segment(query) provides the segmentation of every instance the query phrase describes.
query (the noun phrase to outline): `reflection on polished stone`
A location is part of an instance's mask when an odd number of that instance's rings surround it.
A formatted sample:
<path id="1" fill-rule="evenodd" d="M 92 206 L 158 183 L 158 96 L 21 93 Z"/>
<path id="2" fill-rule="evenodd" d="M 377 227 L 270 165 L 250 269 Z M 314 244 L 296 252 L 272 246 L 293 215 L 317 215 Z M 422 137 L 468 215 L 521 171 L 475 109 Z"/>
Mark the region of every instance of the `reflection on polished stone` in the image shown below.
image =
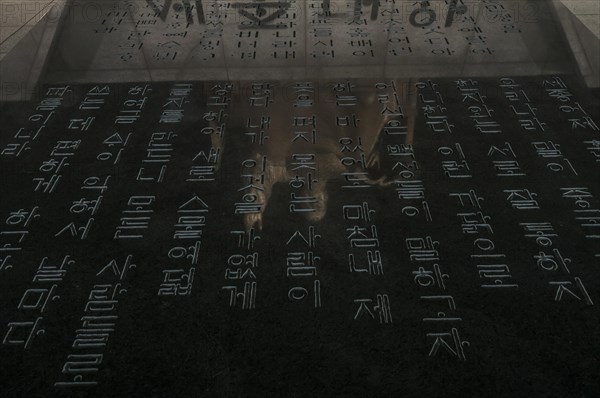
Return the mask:
<path id="1" fill-rule="evenodd" d="M 0 387 L 3 397 L 71 396 L 80 397 L 408 396 L 591 397 L 599 395 L 598 372 L 600 225 L 600 96 L 575 60 L 578 53 L 550 1 L 410 1 L 387 0 L 191 1 L 151 0 L 126 3 L 71 3 L 53 31 L 53 43 L 37 73 L 40 83 L 29 101 L 0 102 L 0 179 L 4 193 L 0 202 Z M 7 55 L 2 67 L 15 71 L 19 64 Z M 15 50 L 24 55 L 34 49 L 25 43 Z"/>

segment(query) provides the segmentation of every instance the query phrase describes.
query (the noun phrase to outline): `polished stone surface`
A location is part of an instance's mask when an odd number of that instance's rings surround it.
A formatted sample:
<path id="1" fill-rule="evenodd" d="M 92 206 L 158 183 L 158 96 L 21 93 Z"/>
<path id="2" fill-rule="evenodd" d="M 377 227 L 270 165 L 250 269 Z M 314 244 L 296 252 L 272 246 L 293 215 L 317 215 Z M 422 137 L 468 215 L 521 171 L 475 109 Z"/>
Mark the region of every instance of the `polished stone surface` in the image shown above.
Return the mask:
<path id="1" fill-rule="evenodd" d="M 336 82 L 229 82 L 47 86 L 42 97 L 28 105 L 5 104 L 2 109 L 2 179 L 5 193 L 2 202 L 2 383 L 5 396 L 352 396 L 402 394 L 406 396 L 474 396 L 485 390 L 492 396 L 597 396 L 599 260 L 600 154 L 598 143 L 599 99 L 570 77 L 542 76 L 526 78 L 402 80 L 340 80 Z"/>
<path id="2" fill-rule="evenodd" d="M 599 397 L 600 319 L 600 90 L 591 88 L 589 48 L 576 46 L 580 27 L 567 24 L 552 1 L 491 2 L 310 1 L 167 1 L 69 3 L 60 20 L 35 26 L 32 36 L 41 39 L 21 43 L 0 62 L 3 90 L 0 113 L 0 386 L 1 397 L 326 397 L 333 396 L 480 397 Z"/>

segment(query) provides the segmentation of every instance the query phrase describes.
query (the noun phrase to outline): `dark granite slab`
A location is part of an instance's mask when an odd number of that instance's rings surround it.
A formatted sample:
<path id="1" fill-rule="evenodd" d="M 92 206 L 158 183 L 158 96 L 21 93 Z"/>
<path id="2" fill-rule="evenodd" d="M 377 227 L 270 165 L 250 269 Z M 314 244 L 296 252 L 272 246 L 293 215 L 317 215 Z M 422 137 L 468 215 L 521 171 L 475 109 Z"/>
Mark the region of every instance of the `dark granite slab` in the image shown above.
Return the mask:
<path id="1" fill-rule="evenodd" d="M 32 102 L 1 104 L 0 211 L 0 383 L 3 397 L 93 396 L 98 397 L 334 396 L 599 397 L 599 330 L 600 194 L 599 97 L 583 88 L 576 77 L 547 75 L 535 77 L 355 80 L 183 82 L 45 86 Z"/>

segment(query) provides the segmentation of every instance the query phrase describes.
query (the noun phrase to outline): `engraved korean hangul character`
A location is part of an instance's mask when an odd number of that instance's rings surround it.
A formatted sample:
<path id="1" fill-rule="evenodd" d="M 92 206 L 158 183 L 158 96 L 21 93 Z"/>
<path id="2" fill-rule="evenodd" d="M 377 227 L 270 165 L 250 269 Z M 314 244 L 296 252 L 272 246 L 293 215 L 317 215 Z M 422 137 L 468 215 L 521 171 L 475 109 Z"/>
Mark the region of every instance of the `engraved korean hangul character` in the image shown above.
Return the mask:
<path id="1" fill-rule="evenodd" d="M 348 232 L 347 238 L 352 248 L 368 248 L 379 247 L 379 243 L 376 226 L 372 225 L 370 229 L 370 236 L 367 228 L 354 225 L 352 228 L 346 228 L 347 234 Z"/>
<path id="2" fill-rule="evenodd" d="M 390 120 L 385 124 L 383 129 L 386 135 L 400 135 L 405 136 L 408 132 L 408 127 L 407 125 L 403 125 L 402 121 L 396 120 Z"/>
<path id="3" fill-rule="evenodd" d="M 431 223 L 432 218 L 428 202 L 424 200 L 420 202 L 422 210 L 415 206 L 409 205 L 403 206 L 401 210 L 404 215 L 411 217 L 415 217 L 423 212 L 426 221 Z"/>
<path id="4" fill-rule="evenodd" d="M 294 240 L 303 242 L 310 248 L 315 248 L 317 239 L 321 239 L 321 235 L 317 234 L 314 226 L 309 226 L 308 230 L 308 234 L 304 235 L 300 231 L 296 230 L 288 240 L 285 245 L 290 245 Z"/>
<path id="5" fill-rule="evenodd" d="M 72 344 L 72 348 L 79 349 L 96 349 L 105 347 L 110 337 L 112 330 L 108 329 L 95 328 L 83 327 L 75 331 L 76 334 Z"/>
<path id="6" fill-rule="evenodd" d="M 551 223 L 547 222 L 535 222 L 533 223 L 519 223 L 525 232 L 524 236 L 530 238 L 534 238 L 537 244 L 544 247 L 553 245 L 553 238 L 558 236 L 555 232 L 553 227 Z"/>
<path id="7" fill-rule="evenodd" d="M 296 142 L 297 140 L 301 140 L 306 142 L 309 143 L 315 144 L 316 142 L 316 137 L 317 131 L 313 129 L 314 130 L 306 131 L 293 131 L 294 137 L 291 142 Z"/>
<path id="8" fill-rule="evenodd" d="M 231 99 L 224 95 L 219 95 L 215 96 L 208 96 L 207 101 L 207 105 L 210 106 L 214 106 L 226 108 L 229 106 L 229 101 L 230 103 Z"/>
<path id="9" fill-rule="evenodd" d="M 531 130 L 540 131 L 545 131 L 545 127 L 547 124 L 543 122 L 542 122 L 537 118 L 531 118 L 527 119 L 519 119 L 519 122 L 522 128 L 526 130 L 533 131 Z"/>
<path id="10" fill-rule="evenodd" d="M 358 103 L 358 99 L 356 95 L 350 94 L 343 95 L 341 94 L 337 94 L 335 95 L 336 101 L 336 105 L 339 107 L 352 107 L 357 105 Z"/>
<path id="11" fill-rule="evenodd" d="M 502 191 L 508 195 L 506 200 L 510 202 L 513 208 L 519 210 L 525 210 L 540 209 L 539 205 L 536 199 L 537 194 L 527 189 L 510 189 Z"/>
<path id="12" fill-rule="evenodd" d="M 128 95 L 137 96 L 145 96 L 147 93 L 152 91 L 151 86 L 147 84 L 145 85 L 139 85 L 133 86 L 128 89 Z"/>
<path id="13" fill-rule="evenodd" d="M 392 167 L 392 171 L 396 172 L 399 177 L 405 180 L 409 180 L 412 179 L 420 168 L 418 162 L 414 160 L 411 161 L 406 159 L 403 159 L 396 161 Z"/>
<path id="14" fill-rule="evenodd" d="M 254 268 L 258 267 L 258 262 L 259 256 L 257 252 L 252 253 L 244 255 L 245 254 L 234 254 L 228 257 L 227 261 L 227 265 L 233 267 L 247 267 Z"/>
<path id="15" fill-rule="evenodd" d="M 95 380 L 91 380 L 91 376 L 99 370 L 99 367 L 103 360 L 103 354 L 69 354 L 62 368 L 62 374 L 74 374 L 72 380 L 57 382 L 53 385 L 57 387 L 88 387 L 95 386 L 99 383 Z"/>
<path id="16" fill-rule="evenodd" d="M 584 115 L 587 115 L 587 113 L 583 108 L 579 102 L 574 102 L 574 103 L 567 105 L 562 105 L 558 108 L 564 113 L 580 113 Z"/>
<path id="17" fill-rule="evenodd" d="M 70 119 L 69 122 L 68 129 L 73 130 L 87 131 L 90 127 L 95 119 L 95 117 L 88 117 L 84 119 Z"/>
<path id="18" fill-rule="evenodd" d="M 91 226 L 94 222 L 94 218 L 89 218 L 86 222 L 82 223 L 76 222 L 74 221 L 68 224 L 60 230 L 53 236 L 57 237 L 68 232 L 72 238 L 77 238 L 83 240 L 87 239 Z"/>
<path id="19" fill-rule="evenodd" d="M 115 165 L 119 163 L 121 158 L 121 155 L 124 149 L 120 149 L 115 153 L 108 151 L 99 153 L 96 158 L 98 160 L 102 161 L 106 161 L 113 160 L 113 164 Z"/>
<path id="20" fill-rule="evenodd" d="M 487 134 L 492 134 L 501 133 L 502 131 L 500 128 L 500 124 L 492 120 L 486 120 L 474 119 L 474 124 L 477 130 L 482 133 Z"/>
<path id="21" fill-rule="evenodd" d="M 584 144 L 588 145 L 586 148 L 590 154 L 591 154 L 596 158 L 596 162 L 600 162 L 600 140 L 591 140 L 589 141 L 583 141 Z"/>
<path id="22" fill-rule="evenodd" d="M 389 156 L 410 157 L 414 160 L 415 158 L 413 146 L 409 144 L 397 144 L 395 145 L 386 145 L 387 153 Z"/>
<path id="23" fill-rule="evenodd" d="M 563 157 L 559 144 L 556 144 L 551 141 L 545 141 L 541 142 L 532 142 L 531 144 L 535 149 L 538 157 L 547 158 Z"/>
<path id="24" fill-rule="evenodd" d="M 445 279 L 449 279 L 450 277 L 448 274 L 442 273 L 440 268 L 438 264 L 433 264 L 433 270 L 427 269 L 421 265 L 416 271 L 412 271 L 414 283 L 421 287 L 437 287 L 442 290 L 446 289 L 445 283 Z M 420 253 L 411 253 L 411 261 L 413 261 L 413 255 L 417 261 L 424 261 L 419 258 Z M 438 259 L 434 257 L 438 254 L 431 258 L 431 262 Z"/>
<path id="25" fill-rule="evenodd" d="M 127 205 L 130 209 L 123 210 L 123 214 L 132 214 L 130 213 L 141 214 L 152 213 L 154 212 L 151 207 L 154 203 L 156 199 L 156 197 L 152 195 L 132 195 L 128 200 Z"/>
<path id="26" fill-rule="evenodd" d="M 94 96 L 108 96 L 110 93 L 110 86 L 107 85 L 101 86 L 96 85 L 87 92 L 87 95 Z"/>
<path id="27" fill-rule="evenodd" d="M 307 82 L 305 83 L 298 83 L 294 86 L 295 90 L 296 97 L 294 101 L 294 107 L 298 107 L 302 108 L 314 106 L 314 88 L 312 82 Z"/>
<path id="28" fill-rule="evenodd" d="M 200 247 L 201 243 L 200 241 L 196 241 L 193 245 L 189 246 L 176 246 L 171 248 L 168 252 L 168 257 L 175 260 L 186 259 L 190 261 L 190 265 L 196 265 L 198 261 Z"/>
<path id="29" fill-rule="evenodd" d="M 11 156 L 18 157 L 25 151 L 27 151 L 31 149 L 30 143 L 31 142 L 27 141 L 26 142 L 18 143 L 9 143 L 4 147 L 0 153 L 0 155 L 5 156 Z"/>
<path id="30" fill-rule="evenodd" d="M 349 152 L 354 153 L 358 151 L 359 152 L 364 152 L 364 150 L 362 146 L 362 138 L 358 136 L 356 144 L 353 139 L 348 137 L 345 137 L 338 140 L 338 141 L 340 145 L 340 151 L 341 153 L 345 152 Z"/>
<path id="31" fill-rule="evenodd" d="M 576 300 L 585 302 L 585 304 L 589 306 L 593 306 L 594 304 L 582 281 L 578 276 L 574 278 L 575 283 L 568 281 L 550 281 L 549 285 L 556 289 L 554 298 L 555 302 L 562 301 L 564 297 L 568 297 Z M 574 291 L 578 289 L 577 293 Z"/>
<path id="32" fill-rule="evenodd" d="M 357 158 L 351 156 L 347 156 L 340 158 L 340 162 L 345 166 L 350 168 L 354 168 L 357 167 L 362 170 L 366 169 L 366 158 L 364 153 L 360 151 Z"/>
<path id="33" fill-rule="evenodd" d="M 53 293 L 57 289 L 57 285 L 53 285 L 49 288 L 30 288 L 26 290 L 23 294 L 19 303 L 16 307 L 20 310 L 33 310 L 38 311 L 41 313 L 45 312 L 46 307 L 50 301 L 55 301 L 61 297 Z"/>
<path id="34" fill-rule="evenodd" d="M 485 283 L 480 284 L 482 288 L 518 288 L 518 284 L 514 283 L 509 283 L 513 277 L 507 264 L 497 264 L 477 264 L 479 278 L 484 279 Z"/>
<path id="35" fill-rule="evenodd" d="M 574 168 L 571 162 L 566 158 L 562 158 L 559 164 L 558 160 L 557 162 L 550 162 L 546 163 L 546 167 L 550 170 L 554 172 L 559 172 L 564 171 L 567 167 L 574 175 L 578 175 L 577 171 Z"/>
<path id="36" fill-rule="evenodd" d="M 173 236 L 173 239 L 201 239 L 202 235 L 202 228 L 206 225 L 206 221 L 205 216 L 201 215 L 186 215 L 178 217 L 177 223 L 173 225 L 175 229 Z"/>
<path id="37" fill-rule="evenodd" d="M 589 188 L 585 187 L 567 187 L 565 188 L 561 188 L 562 196 L 563 198 L 567 198 L 574 199 L 575 203 L 578 207 L 583 209 L 585 208 L 589 208 L 591 205 L 590 201 L 593 197 L 589 190 Z"/>
<path id="38" fill-rule="evenodd" d="M 554 76 L 551 78 L 547 78 L 543 80 L 542 85 L 544 88 L 557 89 L 568 89 L 568 87 L 564 81 L 559 77 L 558 76 Z"/>
<path id="39" fill-rule="evenodd" d="M 448 310 L 452 311 L 452 312 L 456 311 L 456 306 L 455 301 L 453 297 L 449 295 L 438 295 L 434 296 L 420 296 L 421 300 L 432 303 L 439 300 L 443 301 L 444 310 L 436 312 L 436 317 L 427 317 L 423 318 L 423 322 L 453 321 L 462 321 L 462 318 L 458 317 L 448 317 L 447 314 Z M 448 306 L 448 309 L 444 308 Z"/>
<path id="40" fill-rule="evenodd" d="M 270 138 L 270 136 L 266 135 L 264 130 L 260 130 L 259 132 L 249 132 L 243 133 L 251 138 L 251 143 L 261 145 L 263 145 L 266 140 Z"/>
<path id="41" fill-rule="evenodd" d="M 470 169 L 468 164 L 465 159 L 459 162 L 453 160 L 446 160 L 442 162 L 442 169 L 444 170 L 444 174 L 451 178 L 471 178 Z"/>
<path id="42" fill-rule="evenodd" d="M 20 245 L 29 233 L 29 231 L 0 231 L 0 251 L 20 251 L 21 249 Z"/>
<path id="43" fill-rule="evenodd" d="M 70 86 L 65 86 L 47 87 L 45 95 L 51 97 L 63 97 L 66 93 L 71 91 Z"/>
<path id="44" fill-rule="evenodd" d="M 290 195 L 290 200 L 289 211 L 292 213 L 297 213 L 314 212 L 316 211 L 316 207 L 319 201 L 316 196 L 301 196 L 297 195 L 293 191 Z"/>
<path id="45" fill-rule="evenodd" d="M 250 193 L 246 193 L 241 198 L 242 202 L 237 202 L 234 204 L 235 208 L 235 214 L 254 214 L 261 213 L 264 205 L 264 203 L 261 199 L 262 195 Z"/>
<path id="46" fill-rule="evenodd" d="M 183 122 L 184 116 L 184 109 L 166 109 L 161 112 L 159 119 L 159 123 L 164 124 L 172 124 L 179 123 Z"/>
<path id="47" fill-rule="evenodd" d="M 119 112 L 119 113 L 115 119 L 115 124 L 132 124 L 139 120 L 141 116 L 141 110 L 131 109 L 124 109 Z"/>
<path id="48" fill-rule="evenodd" d="M 13 137 L 17 139 L 24 140 L 29 140 L 34 141 L 46 126 L 43 125 L 38 128 L 27 129 L 23 127 L 22 127 L 18 130 L 17 131 Z"/>
<path id="49" fill-rule="evenodd" d="M 428 114 L 426 123 L 434 133 L 453 133 L 452 128 L 453 130 L 454 125 L 449 123 L 447 115 L 439 116 L 429 116 Z"/>
<path id="50" fill-rule="evenodd" d="M 38 317 L 35 321 L 19 322 L 8 322 L 8 329 L 3 339 L 3 345 L 14 345 L 23 346 L 24 349 L 29 349 L 35 337 L 45 334 L 45 329 L 42 329 L 41 324 L 43 317 Z"/>
<path id="51" fill-rule="evenodd" d="M 36 110 L 41 111 L 53 111 L 60 107 L 62 104 L 62 98 L 58 97 L 54 98 L 46 98 L 42 99 L 36 107 Z"/>
<path id="52" fill-rule="evenodd" d="M 575 218 L 579 224 L 586 234 L 586 238 L 591 239 L 600 239 L 600 235 L 598 230 L 600 227 L 600 209 L 586 209 L 584 210 L 573 210 L 576 216 Z"/>
<path id="53" fill-rule="evenodd" d="M 43 126 L 41 127 L 45 126 L 55 113 L 56 112 L 52 111 L 47 114 L 43 114 L 41 113 L 37 114 L 33 114 L 28 117 L 28 120 L 32 122 L 38 122 Z M 41 129 L 37 132 L 41 131 Z"/>
<path id="54" fill-rule="evenodd" d="M 172 96 L 167 98 L 163 105 L 163 108 L 172 108 L 169 110 L 182 110 L 180 109 L 184 107 L 184 104 L 188 103 L 190 101 L 186 101 L 186 97 Z"/>
<path id="55" fill-rule="evenodd" d="M 346 172 L 341 174 L 342 175 L 346 183 L 345 185 L 341 185 L 343 189 L 361 189 L 368 188 L 372 185 L 367 172 Z"/>
<path id="56" fill-rule="evenodd" d="M 301 189 L 305 188 L 312 191 L 314 183 L 318 181 L 317 179 L 313 177 L 313 173 L 307 173 L 307 176 L 296 175 L 290 179 L 289 184 L 292 188 L 297 189 Z"/>
<path id="57" fill-rule="evenodd" d="M 70 259 L 72 258 L 67 254 L 60 263 L 61 264 L 49 263 L 48 257 L 44 257 L 40 263 L 39 267 L 34 276 L 32 281 L 40 283 L 51 282 L 62 282 L 64 277 L 67 272 L 66 267 L 75 264 L 75 261 Z"/>
<path id="58" fill-rule="evenodd" d="M 564 257 L 557 248 L 553 248 L 552 253 L 547 253 L 544 251 L 540 251 L 538 255 L 533 256 L 536 261 L 536 264 L 541 268 L 546 271 L 556 271 L 560 269 L 570 275 L 570 271 L 568 266 L 572 261 L 570 258 Z"/>
<path id="59" fill-rule="evenodd" d="M 8 217 L 6 218 L 5 223 L 7 225 L 17 227 L 28 227 L 32 221 L 32 220 L 41 217 L 37 213 L 39 209 L 39 206 L 35 206 L 29 211 L 22 209 L 18 209 L 20 210 L 10 212 Z"/>
<path id="60" fill-rule="evenodd" d="M 223 109 L 217 110 L 219 111 L 207 110 L 203 115 L 203 119 L 209 122 L 222 123 L 228 116 Z"/>
<path id="61" fill-rule="evenodd" d="M 81 140 L 77 140 L 71 141 L 62 140 L 58 141 L 51 152 L 51 156 L 73 156 L 81 143 Z"/>
<path id="62" fill-rule="evenodd" d="M 354 113 L 350 115 L 338 116 L 336 116 L 336 125 L 339 127 L 357 127 L 359 122 L 362 120 L 357 117 Z"/>
<path id="63" fill-rule="evenodd" d="M 315 256 L 313 252 L 309 251 L 310 252 L 288 252 L 286 259 L 286 273 L 287 277 L 302 277 L 317 276 L 317 262 L 320 260 L 320 256 Z"/>
<path id="64" fill-rule="evenodd" d="M 433 240 L 429 235 L 424 238 L 408 238 L 404 241 L 409 252 L 411 261 L 439 261 L 439 253 L 436 248 L 439 244 L 439 242 Z"/>
<path id="65" fill-rule="evenodd" d="M 124 279 L 129 271 L 136 268 L 138 266 L 132 262 L 133 255 L 128 255 L 122 265 L 119 264 L 116 259 L 111 259 L 96 275 L 97 277 L 101 275 L 105 276 L 105 275 L 120 281 Z"/>
<path id="66" fill-rule="evenodd" d="M 459 87 L 459 92 L 463 102 L 468 102 L 466 101 L 482 104 L 481 106 L 470 105 L 468 109 L 471 113 L 470 117 L 477 117 L 481 116 L 485 113 L 489 117 L 491 117 L 491 113 L 488 107 L 484 103 L 486 97 L 481 95 L 478 88 L 465 87 Z"/>
<path id="67" fill-rule="evenodd" d="M 491 118 L 493 110 L 492 110 L 486 105 L 483 105 L 479 106 L 469 106 L 469 108 L 468 108 L 471 113 L 470 118 L 477 120 L 484 118 Z"/>
<path id="68" fill-rule="evenodd" d="M 169 95 L 174 96 L 180 97 L 189 96 L 192 92 L 192 84 L 188 83 L 176 83 L 171 87 L 169 91 Z"/>
<path id="69" fill-rule="evenodd" d="M 68 158 L 67 157 L 63 157 L 59 159 L 52 158 L 47 160 L 43 160 L 38 170 L 42 172 L 49 173 L 51 172 L 55 174 L 59 174 L 62 168 L 71 165 L 67 162 Z"/>
<path id="70" fill-rule="evenodd" d="M 568 88 L 549 88 L 551 89 L 546 89 L 546 92 L 549 96 L 562 102 L 570 102 L 573 95 L 571 92 L 569 92 Z"/>
<path id="71" fill-rule="evenodd" d="M 295 172 L 299 172 L 300 170 L 309 172 L 316 173 L 317 169 L 316 157 L 315 154 L 309 153 L 302 154 L 294 153 L 292 156 L 292 160 L 290 163 L 290 167 L 291 171 Z"/>
<path id="72" fill-rule="evenodd" d="M 522 172 L 522 170 L 517 160 L 504 160 L 502 161 L 498 160 L 494 160 L 493 165 L 497 176 L 502 177 L 506 177 L 525 176 L 526 174 Z"/>
<path id="73" fill-rule="evenodd" d="M 226 268 L 225 271 L 224 279 L 229 280 L 235 280 L 250 279 L 255 280 L 257 279 L 256 275 L 252 269 L 250 268 L 243 269 L 241 268 L 234 269 Z"/>
<path id="74" fill-rule="evenodd" d="M 58 184 L 62 177 L 61 175 L 54 174 L 47 178 L 41 177 L 32 178 L 36 184 L 34 190 L 35 192 L 52 193 L 54 192 Z"/>
<path id="75" fill-rule="evenodd" d="M 81 188 L 81 189 L 92 190 L 99 190 L 103 195 L 108 188 L 108 182 L 112 176 L 107 176 L 103 178 L 95 176 L 90 176 L 85 179 Z"/>
<path id="76" fill-rule="evenodd" d="M 394 107 L 392 106 L 388 103 L 385 104 L 380 112 L 381 116 L 387 117 L 404 118 L 404 113 L 402 107 L 399 103 L 399 100 L 396 94 L 394 94 L 395 98 L 397 102 Z"/>
<path id="77" fill-rule="evenodd" d="M 344 92 L 351 93 L 352 91 L 356 86 L 353 84 L 349 82 L 344 82 L 346 83 L 336 83 L 332 85 L 332 90 L 335 92 Z"/>
<path id="78" fill-rule="evenodd" d="M 458 89 L 462 92 L 463 91 L 468 91 L 466 92 L 473 91 L 473 90 L 478 91 L 479 82 L 475 80 L 471 79 L 460 79 L 453 82 L 455 83 L 455 84 Z M 471 31 L 471 29 L 467 29 L 463 28 L 458 30 L 462 31 Z"/>
<path id="79" fill-rule="evenodd" d="M 219 163 L 221 148 L 211 147 L 207 153 L 203 150 L 200 151 L 194 156 L 193 161 L 195 162 L 199 160 L 212 165 L 216 165 Z"/>
<path id="80" fill-rule="evenodd" d="M 321 308 L 321 284 L 320 280 L 313 280 L 312 286 L 308 287 L 300 286 L 294 286 L 288 290 L 288 299 L 292 302 L 302 301 L 310 297 L 310 289 L 312 289 L 312 293 L 313 303 L 314 308 Z"/>
<path id="81" fill-rule="evenodd" d="M 405 181 L 395 180 L 396 187 L 395 189 L 398 194 L 398 198 L 405 200 L 425 199 L 425 187 L 423 181 L 419 180 Z"/>
<path id="82" fill-rule="evenodd" d="M 105 98 L 101 98 L 85 97 L 81 103 L 80 102 L 79 109 L 82 110 L 97 110 L 101 109 L 105 102 Z"/>
<path id="83" fill-rule="evenodd" d="M 256 300 L 257 282 L 245 282 L 242 288 L 234 285 L 232 286 L 223 286 L 222 289 L 227 291 L 230 293 L 229 300 L 229 307 L 235 307 L 239 302 L 241 305 L 241 310 L 248 310 L 255 309 Z"/>
<path id="84" fill-rule="evenodd" d="M 120 224 L 116 228 L 114 236 L 113 234 L 113 239 L 141 239 L 144 237 L 143 233 L 148 229 L 151 218 L 147 216 L 138 216 L 134 217 L 120 217 Z"/>
<path id="85" fill-rule="evenodd" d="M 461 213 L 457 213 L 457 216 L 462 219 L 462 232 L 466 234 L 477 234 L 482 233 L 482 230 L 484 230 L 492 234 L 493 234 L 493 230 L 491 226 L 488 221 L 490 220 L 490 216 L 485 216 L 482 212 L 478 211 L 479 212 Z"/>
<path id="86" fill-rule="evenodd" d="M 191 182 L 211 182 L 216 180 L 216 166 L 191 166 L 188 175 L 190 176 L 185 180 Z"/>
<path id="87" fill-rule="evenodd" d="M 427 333 L 426 336 L 429 340 L 433 339 L 433 343 L 429 352 L 428 356 L 432 357 L 437 355 L 440 348 L 444 348 L 444 351 L 454 357 L 462 361 L 466 360 L 464 348 L 470 346 L 470 342 L 465 340 L 461 340 L 457 328 L 451 328 L 450 332 L 438 333 Z"/>
<path id="88" fill-rule="evenodd" d="M 250 99 L 250 106 L 255 107 L 268 107 L 273 101 L 272 96 L 273 92 L 270 83 L 252 83 L 252 94 L 249 99 Z"/>
<path id="89" fill-rule="evenodd" d="M 124 147 L 128 145 L 129 140 L 132 135 L 132 133 L 128 133 L 124 140 L 120 133 L 116 132 L 110 136 L 103 141 L 103 144 L 111 148 L 114 146 L 120 147 Z"/>
<path id="90" fill-rule="evenodd" d="M 358 265 L 354 254 L 349 254 L 349 264 L 350 272 L 363 273 L 367 273 L 370 275 L 383 275 L 383 264 L 380 251 L 378 250 L 367 250 L 367 258 L 366 265 L 362 266 Z"/>
<path id="91" fill-rule="evenodd" d="M 358 308 L 354 316 L 354 320 L 367 316 L 372 319 L 376 319 L 374 314 L 378 314 L 378 320 L 380 324 L 389 324 L 393 323 L 390 303 L 388 294 L 376 294 L 376 303 L 373 303 L 373 299 L 353 299 L 354 303 L 358 304 Z"/>
<path id="92" fill-rule="evenodd" d="M 585 116 L 581 118 L 574 118 L 568 119 L 571 123 L 571 127 L 572 129 L 576 129 L 580 128 L 583 129 L 596 131 L 600 131 L 600 128 L 596 122 L 589 116 Z"/>
<path id="93" fill-rule="evenodd" d="M 193 280 L 194 278 L 195 268 L 190 268 L 189 270 L 179 269 L 162 270 L 164 277 L 160 285 L 158 292 L 158 296 L 169 296 L 173 295 L 177 296 L 190 295 L 192 291 Z"/>
<path id="94" fill-rule="evenodd" d="M 368 202 L 363 202 L 362 204 L 352 205 L 343 205 L 343 215 L 345 220 L 361 220 L 367 223 L 371 221 L 371 215 L 375 214 L 375 210 L 370 209 Z"/>
<path id="95" fill-rule="evenodd" d="M 256 241 L 261 239 L 261 237 L 257 235 L 254 228 L 251 228 L 247 231 L 230 231 L 230 235 L 231 234 L 237 237 L 237 247 L 243 247 L 249 250 L 253 250 Z"/>
<path id="96" fill-rule="evenodd" d="M 13 268 L 15 264 L 11 261 L 13 256 L 9 255 L 5 255 L 1 253 L 0 254 L 0 272 L 2 271 L 6 271 Z M 0 253 L 2 250 L 2 248 L 0 248 Z"/>
<path id="97" fill-rule="evenodd" d="M 512 88 L 510 89 L 521 87 L 518 83 L 517 83 L 511 78 L 501 78 L 500 81 L 500 85 L 498 85 L 502 88 Z"/>

